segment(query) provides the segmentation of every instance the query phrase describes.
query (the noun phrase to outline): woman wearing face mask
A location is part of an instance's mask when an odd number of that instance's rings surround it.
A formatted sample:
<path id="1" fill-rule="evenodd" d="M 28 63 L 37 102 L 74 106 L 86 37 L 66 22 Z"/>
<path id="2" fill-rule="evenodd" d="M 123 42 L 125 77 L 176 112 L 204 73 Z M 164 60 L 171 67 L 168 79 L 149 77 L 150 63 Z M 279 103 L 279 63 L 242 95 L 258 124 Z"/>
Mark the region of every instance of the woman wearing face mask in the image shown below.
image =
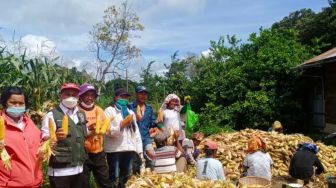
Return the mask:
<path id="1" fill-rule="evenodd" d="M 4 147 L 11 158 L 10 160 L 11 168 L 6 170 L 2 161 L 0 161 L 0 188 L 22 187 L 40 187 L 42 182 L 42 170 L 40 165 L 40 160 L 37 154 L 41 139 L 41 133 L 30 118 L 25 115 L 25 98 L 23 90 L 18 87 L 12 86 L 3 91 L 1 95 L 1 103 L 3 108 L 0 112 L 0 115 L 5 119 L 5 134 L 4 143 L 0 144 L 0 152 Z"/>
<path id="2" fill-rule="evenodd" d="M 50 157 L 48 168 L 48 174 L 51 188 L 82 188 L 84 180 L 83 177 L 83 164 L 87 158 L 87 154 L 84 147 L 84 141 L 87 134 L 86 121 L 85 113 L 77 108 L 77 104 L 79 96 L 79 87 L 73 83 L 64 83 L 60 90 L 60 96 L 61 102 L 58 107 L 53 109 L 44 116 L 42 123 L 42 137 L 44 141 L 49 138 L 49 118 L 54 122 L 54 127 L 56 131 L 57 142 L 55 148 L 55 155 Z M 63 130 L 62 125 L 63 119 L 66 123 L 65 114 L 68 119 L 68 134 Z"/>
<path id="3" fill-rule="evenodd" d="M 132 166 L 134 155 L 136 151 L 143 160 L 143 149 L 142 145 L 141 136 L 136 121 L 136 117 L 133 111 L 128 108 L 128 100 L 130 96 L 126 90 L 121 88 L 116 91 L 114 99 L 115 104 L 105 109 L 105 113 L 107 117 L 114 117 L 114 119 L 111 123 L 111 127 L 106 136 L 105 139 L 104 151 L 106 152 L 108 165 L 109 165 L 109 176 L 112 183 L 118 187 L 125 187 L 125 183 L 127 182 L 128 178 L 132 171 Z"/>

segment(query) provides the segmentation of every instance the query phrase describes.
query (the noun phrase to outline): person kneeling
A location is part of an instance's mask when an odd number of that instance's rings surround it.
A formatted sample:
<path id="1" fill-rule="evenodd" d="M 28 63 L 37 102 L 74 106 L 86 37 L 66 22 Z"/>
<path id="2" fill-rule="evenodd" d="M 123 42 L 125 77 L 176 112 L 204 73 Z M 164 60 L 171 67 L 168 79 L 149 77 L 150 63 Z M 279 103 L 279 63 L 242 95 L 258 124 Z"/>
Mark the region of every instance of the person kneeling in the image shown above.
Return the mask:
<path id="1" fill-rule="evenodd" d="M 314 167 L 316 167 L 315 174 L 320 174 L 324 172 L 324 168 L 317 156 L 318 150 L 317 146 L 313 144 L 307 143 L 302 143 L 304 144 L 299 144 L 299 148 L 298 149 L 291 160 L 289 170 L 289 174 L 294 178 L 298 179 L 303 180 L 305 185 L 308 185 L 310 180 L 314 174 Z"/>
<path id="2" fill-rule="evenodd" d="M 224 170 L 222 165 L 220 161 L 216 159 L 215 160 L 216 154 L 218 147 L 215 141 L 207 141 L 205 144 L 205 154 L 206 154 L 205 158 L 198 160 L 196 166 L 196 177 L 197 179 L 206 180 L 225 180 Z"/>
<path id="3" fill-rule="evenodd" d="M 264 140 L 260 137 L 256 135 L 252 135 L 252 136 L 248 143 L 248 153 L 244 160 L 243 165 L 246 172 L 241 176 L 255 176 L 268 179 L 269 180 L 271 180 L 272 174 L 271 168 L 273 163 L 271 156 L 267 153 L 266 152 L 266 144 Z"/>

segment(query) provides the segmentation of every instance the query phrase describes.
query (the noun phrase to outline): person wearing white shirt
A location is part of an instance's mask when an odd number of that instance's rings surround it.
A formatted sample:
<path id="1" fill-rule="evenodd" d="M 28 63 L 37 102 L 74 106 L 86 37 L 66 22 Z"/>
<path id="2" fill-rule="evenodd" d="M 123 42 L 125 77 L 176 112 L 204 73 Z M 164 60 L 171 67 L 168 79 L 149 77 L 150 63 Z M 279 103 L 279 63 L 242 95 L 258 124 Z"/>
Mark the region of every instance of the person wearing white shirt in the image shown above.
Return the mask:
<path id="1" fill-rule="evenodd" d="M 87 157 L 84 146 L 85 137 L 87 133 L 86 124 L 85 113 L 78 110 L 77 105 L 78 100 L 79 88 L 75 83 L 66 83 L 61 86 L 60 95 L 61 102 L 58 107 L 53 109 L 45 115 L 42 121 L 42 139 L 46 141 L 49 137 L 49 118 L 53 121 L 55 126 L 57 141 L 54 153 L 50 158 L 48 166 L 48 174 L 51 188 L 81 188 L 83 181 L 83 164 Z M 64 115 L 68 115 L 68 134 L 65 133 L 62 127 L 61 128 Z"/>
<path id="2" fill-rule="evenodd" d="M 107 156 L 107 160 L 109 167 L 109 176 L 112 183 L 119 187 L 124 187 L 132 171 L 132 167 L 134 155 L 134 152 L 138 153 L 141 159 L 143 160 L 143 149 L 141 137 L 136 120 L 136 117 L 134 113 L 128 106 L 128 100 L 130 96 L 126 90 L 122 88 L 116 90 L 114 100 L 115 104 L 105 109 L 105 114 L 107 118 L 115 117 L 114 118 L 110 125 L 110 128 L 105 137 L 105 141 L 104 150 Z"/>

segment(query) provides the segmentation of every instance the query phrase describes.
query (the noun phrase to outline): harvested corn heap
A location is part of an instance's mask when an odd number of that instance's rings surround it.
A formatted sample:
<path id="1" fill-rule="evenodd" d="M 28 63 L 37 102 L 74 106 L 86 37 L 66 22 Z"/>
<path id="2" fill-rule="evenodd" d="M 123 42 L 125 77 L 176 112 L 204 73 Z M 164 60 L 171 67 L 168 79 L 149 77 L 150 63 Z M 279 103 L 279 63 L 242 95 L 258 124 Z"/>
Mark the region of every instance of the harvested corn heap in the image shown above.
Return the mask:
<path id="1" fill-rule="evenodd" d="M 203 144 L 206 140 L 210 139 L 217 142 L 218 146 L 217 157 L 222 163 L 226 172 L 225 176 L 227 179 L 238 180 L 243 170 L 241 166 L 246 155 L 247 143 L 252 134 L 258 134 L 267 142 L 267 151 L 271 156 L 273 161 L 272 176 L 274 177 L 287 176 L 288 174 L 290 161 L 297 148 L 299 143 L 307 142 L 314 143 L 312 139 L 301 134 L 279 134 L 275 132 L 267 132 L 259 130 L 246 129 L 241 131 L 232 133 L 221 133 L 209 136 L 202 142 L 199 149 L 203 149 Z M 177 174 L 165 175 L 148 172 L 142 176 L 133 176 L 127 183 L 128 187 L 136 188 L 139 187 L 161 187 L 159 188 L 169 187 L 236 187 L 228 180 L 225 182 L 201 181 L 195 179 L 195 169 L 191 167 L 186 174 Z M 327 146 L 319 142 L 314 142 L 320 149 L 318 156 L 325 168 L 326 174 L 331 174 L 336 176 L 336 147 L 332 146 Z M 314 178 L 314 187 L 327 187 L 324 175 L 322 175 L 317 178 Z"/>
<path id="2" fill-rule="evenodd" d="M 230 180 L 222 181 L 202 181 L 195 179 L 195 168 L 190 168 L 187 173 L 183 174 L 184 173 L 161 174 L 157 174 L 148 170 L 140 177 L 138 176 L 133 176 L 128 180 L 127 185 L 128 188 L 154 188 L 152 187 L 159 188 L 210 188 L 208 187 L 215 188 L 235 188 L 236 186 L 231 183 Z"/>
<path id="3" fill-rule="evenodd" d="M 250 129 L 246 129 L 241 131 L 232 133 L 223 133 L 212 135 L 204 140 L 210 139 L 216 141 L 219 147 L 217 154 L 217 158 L 221 161 L 225 169 L 230 172 L 225 175 L 232 179 L 238 179 L 242 170 L 241 166 L 246 155 L 247 143 L 251 135 L 256 134 L 260 135 L 267 142 L 267 151 L 271 156 L 273 161 L 272 176 L 275 177 L 288 175 L 290 161 L 297 148 L 299 143 L 308 142 L 314 144 L 312 139 L 301 134 L 279 134 L 275 132 L 267 132 L 259 130 Z M 327 173 L 336 173 L 336 147 L 332 146 L 327 146 L 319 142 L 314 143 L 320 148 L 318 156 L 324 166 Z"/>

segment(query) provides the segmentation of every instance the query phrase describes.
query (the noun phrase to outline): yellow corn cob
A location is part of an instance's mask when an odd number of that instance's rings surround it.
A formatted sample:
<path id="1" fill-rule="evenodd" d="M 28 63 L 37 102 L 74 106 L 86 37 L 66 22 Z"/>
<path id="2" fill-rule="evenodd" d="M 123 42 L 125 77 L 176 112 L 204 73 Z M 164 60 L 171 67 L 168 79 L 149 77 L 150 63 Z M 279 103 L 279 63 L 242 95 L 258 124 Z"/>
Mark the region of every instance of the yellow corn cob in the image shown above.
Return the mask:
<path id="1" fill-rule="evenodd" d="M 0 142 L 4 140 L 5 134 L 5 122 L 3 117 L 1 115 L 0 118 Z"/>
<path id="2" fill-rule="evenodd" d="M 10 160 L 11 158 L 5 148 L 3 148 L 1 152 L 0 157 L 4 165 L 4 166 L 7 170 L 11 170 L 11 164 Z M 5 134 L 5 121 L 3 117 L 1 115 L 0 117 L 0 141 L 3 145 L 4 142 Z"/>
<path id="3" fill-rule="evenodd" d="M 114 117 L 107 117 L 106 119 L 105 117 L 104 123 L 100 130 L 100 134 L 105 134 L 108 129 L 109 129 L 111 121 L 113 121 Z"/>
<path id="4" fill-rule="evenodd" d="M 62 121 L 62 128 L 66 136 L 68 135 L 68 115 L 65 114 Z"/>
<path id="5" fill-rule="evenodd" d="M 56 140 L 55 128 L 53 120 L 50 118 L 49 119 L 49 131 L 50 139 L 52 140 Z"/>
<path id="6" fill-rule="evenodd" d="M 162 122 L 163 120 L 163 111 L 160 109 L 158 113 L 158 119 L 157 117 L 158 121 L 158 122 Z"/>
<path id="7" fill-rule="evenodd" d="M 140 105 L 137 105 L 136 112 L 137 120 L 139 121 L 142 117 L 141 109 Z"/>
<path id="8" fill-rule="evenodd" d="M 98 111 L 97 109 L 96 114 L 96 122 L 95 133 L 98 134 L 99 134 L 101 127 L 101 116 L 99 112 Z"/>

